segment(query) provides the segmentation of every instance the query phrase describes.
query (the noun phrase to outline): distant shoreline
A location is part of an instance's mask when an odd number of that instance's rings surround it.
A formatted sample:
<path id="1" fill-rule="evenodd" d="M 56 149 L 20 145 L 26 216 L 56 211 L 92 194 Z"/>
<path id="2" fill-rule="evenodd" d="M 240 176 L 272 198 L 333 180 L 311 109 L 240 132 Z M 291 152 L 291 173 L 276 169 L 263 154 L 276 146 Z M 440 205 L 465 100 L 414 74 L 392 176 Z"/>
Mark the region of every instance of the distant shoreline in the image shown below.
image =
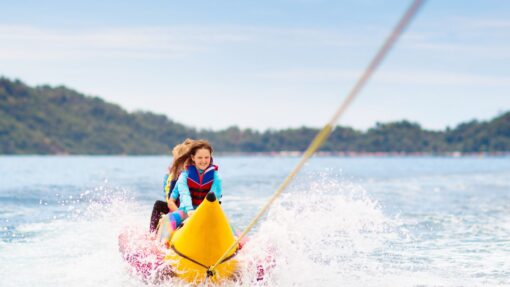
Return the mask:
<path id="1" fill-rule="evenodd" d="M 364 157 L 369 158 L 398 157 L 437 157 L 458 158 L 477 157 L 475 158 L 492 157 L 510 157 L 510 152 L 443 152 L 439 153 L 419 152 L 408 153 L 402 152 L 318 152 L 313 155 L 316 157 L 330 157 L 353 158 L 360 158 Z M 170 154 L 0 154 L 0 157 L 84 157 L 153 157 L 166 156 L 171 157 Z M 215 156 L 227 156 L 266 157 L 301 157 L 304 152 L 292 151 L 283 151 L 279 152 L 215 152 Z"/>
<path id="2" fill-rule="evenodd" d="M 268 130 L 261 132 L 234 126 L 218 131 L 200 130 L 175 122 L 166 116 L 147 112 L 129 112 L 117 105 L 108 103 L 98 97 L 90 97 L 65 87 L 30 87 L 19 81 L 13 81 L 0 77 L 0 154 L 9 154 L 142 155 L 169 154 L 171 148 L 186 138 L 207 139 L 214 146 L 216 153 L 222 152 L 229 155 L 298 156 L 310 145 L 316 135 L 321 132 L 319 128 L 303 127 L 278 130 Z M 472 156 L 506 156 L 510 151 L 510 110 L 488 121 L 473 120 L 442 131 L 434 131 L 423 129 L 419 124 L 404 120 L 387 123 L 379 123 L 366 131 L 360 131 L 350 127 L 336 126 L 320 149 L 319 156 L 363 157 L 422 156 L 445 156 L 449 157 Z"/>
<path id="3" fill-rule="evenodd" d="M 335 156 L 340 157 L 505 157 L 510 156 L 510 151 L 508 152 L 440 152 L 436 153 L 424 152 L 414 152 L 410 153 L 406 152 L 318 152 L 314 154 L 314 156 L 325 157 Z M 303 152 L 293 151 L 282 151 L 280 152 L 216 152 L 216 155 L 227 156 L 264 156 L 299 157 L 303 155 Z"/>

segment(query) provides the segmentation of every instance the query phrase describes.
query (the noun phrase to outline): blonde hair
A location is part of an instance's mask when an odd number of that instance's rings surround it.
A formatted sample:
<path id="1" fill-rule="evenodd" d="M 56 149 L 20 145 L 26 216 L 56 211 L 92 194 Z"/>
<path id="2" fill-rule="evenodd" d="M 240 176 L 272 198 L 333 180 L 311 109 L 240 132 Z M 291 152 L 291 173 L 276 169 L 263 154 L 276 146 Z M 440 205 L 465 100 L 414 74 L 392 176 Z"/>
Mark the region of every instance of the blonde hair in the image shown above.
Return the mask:
<path id="1" fill-rule="evenodd" d="M 181 143 L 176 145 L 172 150 L 173 161 L 169 168 L 168 168 L 170 176 L 172 176 L 173 179 L 177 179 L 178 175 L 182 171 L 184 167 L 187 162 L 182 162 L 178 164 L 177 165 L 176 159 L 187 153 L 194 142 L 194 140 L 187 138 Z"/>

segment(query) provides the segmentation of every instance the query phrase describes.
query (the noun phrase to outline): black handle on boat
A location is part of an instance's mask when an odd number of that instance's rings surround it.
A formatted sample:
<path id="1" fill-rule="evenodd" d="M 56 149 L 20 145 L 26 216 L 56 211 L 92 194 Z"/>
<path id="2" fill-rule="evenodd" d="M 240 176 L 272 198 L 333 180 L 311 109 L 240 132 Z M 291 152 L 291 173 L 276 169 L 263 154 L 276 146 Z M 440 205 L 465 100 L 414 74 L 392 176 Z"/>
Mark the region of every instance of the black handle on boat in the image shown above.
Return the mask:
<path id="1" fill-rule="evenodd" d="M 215 196 L 214 192 L 208 192 L 206 196 L 206 199 L 210 202 L 214 202 L 216 199 L 216 194 Z"/>

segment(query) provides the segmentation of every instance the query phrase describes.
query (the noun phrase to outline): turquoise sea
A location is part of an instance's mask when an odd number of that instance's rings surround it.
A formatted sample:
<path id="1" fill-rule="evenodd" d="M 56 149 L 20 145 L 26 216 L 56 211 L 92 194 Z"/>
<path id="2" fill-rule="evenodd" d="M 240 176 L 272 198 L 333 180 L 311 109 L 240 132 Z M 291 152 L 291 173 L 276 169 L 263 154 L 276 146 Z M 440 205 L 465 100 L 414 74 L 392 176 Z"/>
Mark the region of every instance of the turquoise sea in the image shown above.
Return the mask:
<path id="1" fill-rule="evenodd" d="M 269 245 L 273 251 L 276 266 L 265 280 L 256 284 L 268 286 L 510 286 L 510 157 L 313 157 L 288 189 L 249 235 L 250 241 L 239 255 L 241 262 L 264 255 Z M 153 201 L 162 198 L 162 179 L 171 158 L 164 156 L 141 157 L 121 156 L 0 156 L 0 286 L 152 286 L 131 274 L 118 251 L 117 237 L 124 228 L 147 229 Z M 215 160 L 223 180 L 223 207 L 233 225 L 243 229 L 298 161 L 298 157 L 218 156 Z M 246 273 L 234 285 L 251 286 L 253 274 Z M 183 285 L 176 281 L 168 281 L 163 286 Z"/>

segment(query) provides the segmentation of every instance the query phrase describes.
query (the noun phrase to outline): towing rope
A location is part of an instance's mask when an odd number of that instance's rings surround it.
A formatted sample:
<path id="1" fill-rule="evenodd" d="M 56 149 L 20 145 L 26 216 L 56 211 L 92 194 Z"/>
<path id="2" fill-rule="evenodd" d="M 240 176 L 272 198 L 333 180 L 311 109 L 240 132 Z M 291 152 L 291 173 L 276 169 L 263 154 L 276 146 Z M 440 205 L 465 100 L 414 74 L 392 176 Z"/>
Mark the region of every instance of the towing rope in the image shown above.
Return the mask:
<path id="1" fill-rule="evenodd" d="M 303 156 L 296 166 L 280 185 L 274 194 L 258 213 L 237 239 L 224 253 L 217 261 L 214 265 L 210 266 L 207 272 L 207 277 L 214 276 L 214 269 L 226 258 L 233 248 L 237 246 L 242 238 L 251 230 L 276 199 L 285 189 L 294 178 L 308 160 L 326 140 L 332 132 L 335 124 L 344 113 L 354 99 L 364 86 L 367 81 L 377 68 L 405 29 L 417 13 L 420 7 L 426 0 L 415 0 L 407 10 L 395 27 L 356 83 L 348 95 L 331 119 L 319 132 L 311 143 L 307 150 L 304 152 Z"/>

